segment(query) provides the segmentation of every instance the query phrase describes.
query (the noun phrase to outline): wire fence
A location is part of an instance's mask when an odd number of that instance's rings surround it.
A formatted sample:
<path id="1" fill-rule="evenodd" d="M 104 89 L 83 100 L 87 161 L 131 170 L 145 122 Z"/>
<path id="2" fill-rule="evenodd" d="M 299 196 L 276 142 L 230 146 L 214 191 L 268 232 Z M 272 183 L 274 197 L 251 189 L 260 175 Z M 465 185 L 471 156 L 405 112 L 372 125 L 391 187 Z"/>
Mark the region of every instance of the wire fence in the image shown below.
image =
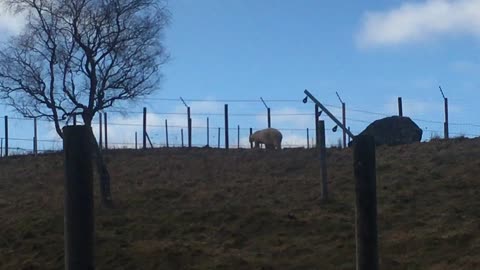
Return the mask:
<path id="1" fill-rule="evenodd" d="M 284 137 L 282 147 L 315 147 L 315 115 L 313 103 L 305 105 L 300 100 L 286 99 L 268 99 L 264 100 L 242 99 L 182 99 L 185 109 L 177 107 L 174 111 L 157 111 L 158 106 L 150 106 L 146 113 L 146 129 L 148 137 L 147 147 L 188 147 L 189 115 L 191 120 L 191 147 L 226 147 L 225 117 L 228 116 L 228 148 L 250 148 L 249 132 L 265 128 L 270 121 L 273 127 L 281 131 Z M 4 156 L 8 139 L 8 154 L 29 154 L 34 152 L 43 153 L 62 150 L 63 143 L 55 130 L 53 122 L 43 119 L 37 119 L 37 127 L 35 128 L 33 119 L 20 117 L 8 117 L 8 137 L 6 130 L 7 124 L 0 125 L 0 156 Z M 134 108 L 121 110 L 111 109 L 96 117 L 92 123 L 93 132 L 100 144 L 110 149 L 143 147 L 143 121 L 144 111 Z M 354 134 L 358 134 L 369 124 L 377 119 L 393 115 L 393 113 L 370 110 L 347 106 L 345 122 Z M 426 119 L 414 115 L 410 117 L 423 129 L 423 141 L 444 136 L 444 125 L 443 116 L 439 115 L 438 119 Z M 476 137 L 480 135 L 480 123 L 449 122 L 449 137 Z M 332 120 L 320 116 L 326 123 L 327 146 L 341 146 L 342 130 L 336 127 Z M 342 106 L 324 104 L 338 119 L 342 119 Z M 180 99 L 170 98 L 149 98 L 148 102 L 178 103 Z M 280 104 L 287 104 L 286 109 L 271 109 L 266 104 Z M 214 104 L 211 108 L 204 108 L 203 103 Z M 225 104 L 231 105 L 226 115 L 224 109 Z M 36 128 L 38 137 L 33 134 Z M 77 124 L 82 124 L 79 118 Z"/>

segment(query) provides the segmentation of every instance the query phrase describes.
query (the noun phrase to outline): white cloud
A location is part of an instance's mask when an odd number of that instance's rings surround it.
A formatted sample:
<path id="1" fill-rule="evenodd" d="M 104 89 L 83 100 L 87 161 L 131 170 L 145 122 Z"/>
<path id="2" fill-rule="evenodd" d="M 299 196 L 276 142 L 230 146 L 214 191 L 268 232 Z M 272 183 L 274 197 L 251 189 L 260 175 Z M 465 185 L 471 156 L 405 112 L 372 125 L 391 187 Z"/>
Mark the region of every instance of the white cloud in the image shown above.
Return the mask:
<path id="1" fill-rule="evenodd" d="M 414 41 L 421 41 L 426 40 L 444 35 L 461 33 L 476 36 L 480 36 L 480 0 L 429 0 L 422 2 L 408 3 L 404 3 L 397 8 L 386 11 L 371 11 L 366 13 L 363 19 L 361 29 L 358 35 L 358 41 L 361 47 L 392 45 L 401 44 Z"/>
<path id="2" fill-rule="evenodd" d="M 25 19 L 23 15 L 16 15 L 9 11 L 5 6 L 0 3 L 0 34 L 4 35 L 5 34 L 15 34 L 19 33 L 22 29 L 24 25 L 25 21 Z"/>

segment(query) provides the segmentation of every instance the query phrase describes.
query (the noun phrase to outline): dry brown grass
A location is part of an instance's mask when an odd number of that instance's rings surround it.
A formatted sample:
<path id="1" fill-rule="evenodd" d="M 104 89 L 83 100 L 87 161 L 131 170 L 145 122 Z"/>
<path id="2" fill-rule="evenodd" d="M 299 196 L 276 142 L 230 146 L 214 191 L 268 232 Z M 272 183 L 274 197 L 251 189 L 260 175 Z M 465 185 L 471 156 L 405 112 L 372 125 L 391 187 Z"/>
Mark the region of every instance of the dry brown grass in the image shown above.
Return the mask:
<path id="1" fill-rule="evenodd" d="M 329 180 L 333 198 L 329 203 L 319 204 L 320 174 L 317 153 L 313 150 L 284 150 L 280 152 L 269 152 L 245 150 L 189 149 L 163 149 L 143 151 L 120 150 L 109 153 L 108 162 L 112 177 L 112 190 L 116 206 L 114 210 L 102 209 L 96 196 L 96 269 L 354 269 L 354 204 L 352 158 L 352 151 L 333 149 L 328 152 Z M 377 148 L 377 168 L 381 269 L 480 269 L 480 148 L 480 140 L 466 139 Z M 0 160 L 0 259 L 1 269 L 63 269 L 63 165 L 61 153 L 38 157 L 16 157 Z"/>

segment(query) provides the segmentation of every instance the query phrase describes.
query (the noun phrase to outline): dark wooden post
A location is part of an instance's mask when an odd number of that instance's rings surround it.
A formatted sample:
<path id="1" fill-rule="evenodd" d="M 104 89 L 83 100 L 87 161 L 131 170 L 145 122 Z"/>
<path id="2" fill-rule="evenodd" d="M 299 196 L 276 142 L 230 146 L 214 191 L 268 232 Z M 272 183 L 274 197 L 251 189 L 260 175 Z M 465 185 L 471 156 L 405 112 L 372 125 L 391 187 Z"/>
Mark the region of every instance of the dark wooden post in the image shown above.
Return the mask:
<path id="1" fill-rule="evenodd" d="M 249 136 L 251 136 L 253 132 L 252 128 L 250 128 L 249 132 Z M 250 148 L 253 148 L 253 142 L 250 141 Z"/>
<path id="2" fill-rule="evenodd" d="M 8 157 L 9 148 L 8 135 L 8 116 L 6 116 L 4 117 L 5 121 L 5 157 Z"/>
<path id="3" fill-rule="evenodd" d="M 229 133 L 228 116 L 228 104 L 226 104 L 224 105 L 225 121 L 225 149 L 229 149 Z"/>
<path id="4" fill-rule="evenodd" d="M 190 107 L 187 107 L 187 114 L 188 120 L 187 118 L 188 130 L 188 147 L 191 148 L 192 146 L 192 127 L 191 112 Z"/>
<path id="5" fill-rule="evenodd" d="M 103 139 L 102 128 L 103 130 L 102 125 L 102 115 L 100 112 L 99 117 L 99 145 L 100 151 L 103 147 Z"/>
<path id="6" fill-rule="evenodd" d="M 309 128 L 307 128 L 307 149 L 310 148 L 309 135 Z"/>
<path id="7" fill-rule="evenodd" d="M 209 147 L 209 141 L 210 137 L 209 132 L 209 119 L 207 116 L 207 147 Z"/>
<path id="8" fill-rule="evenodd" d="M 147 133 L 147 109 L 145 106 L 143 109 L 143 141 L 143 149 L 145 150 L 147 146 L 147 137 L 146 139 Z"/>
<path id="9" fill-rule="evenodd" d="M 138 149 L 137 138 L 137 132 L 135 132 L 135 149 Z"/>
<path id="10" fill-rule="evenodd" d="M 444 138 L 447 139 L 449 138 L 449 128 L 448 111 L 448 98 L 444 98 L 445 115 L 444 132 Z"/>
<path id="11" fill-rule="evenodd" d="M 3 138 L 0 138 L 0 158 L 3 157 Z"/>
<path id="12" fill-rule="evenodd" d="M 165 128 L 166 142 L 166 146 L 168 149 L 169 145 L 168 130 L 168 126 L 167 119 L 165 119 Z"/>
<path id="13" fill-rule="evenodd" d="M 348 141 L 351 142 L 352 140 L 352 138 L 349 134 L 348 139 Z M 348 127 L 348 131 L 351 132 L 350 127 Z"/>
<path id="14" fill-rule="evenodd" d="M 77 124 L 77 122 L 76 115 L 73 115 L 73 125 L 76 126 Z"/>
<path id="15" fill-rule="evenodd" d="M 107 118 L 107 114 L 105 111 L 104 116 L 104 131 L 105 141 L 104 139 L 105 146 L 105 150 L 108 150 L 108 127 Z"/>
<path id="16" fill-rule="evenodd" d="M 325 128 L 325 124 L 323 120 L 319 120 L 318 123 L 319 138 L 320 156 L 321 175 L 322 177 L 322 190 L 321 197 L 322 201 L 324 201 L 328 200 L 328 185 L 327 174 L 326 153 L 326 147 Z"/>
<path id="17" fill-rule="evenodd" d="M 402 98 L 400 97 L 398 97 L 398 106 L 399 116 L 402 117 L 403 117 L 403 113 L 402 102 Z"/>
<path id="18" fill-rule="evenodd" d="M 267 118 L 268 128 L 271 128 L 271 112 L 270 108 L 267 108 Z"/>
<path id="19" fill-rule="evenodd" d="M 315 147 L 318 148 L 319 146 L 319 131 L 318 127 L 319 111 L 319 107 L 316 103 L 315 106 Z"/>
<path id="20" fill-rule="evenodd" d="M 237 148 L 240 148 L 240 127 L 241 126 L 237 125 Z"/>
<path id="21" fill-rule="evenodd" d="M 356 256 L 357 262 L 357 270 L 378 270 L 379 265 L 378 258 L 377 211 L 376 184 L 375 142 L 372 136 L 361 135 L 354 138 L 354 170 L 356 198 L 356 234 L 357 252 Z"/>
<path id="22" fill-rule="evenodd" d="M 181 130 L 181 147 L 184 147 L 184 140 L 183 127 Z"/>
<path id="23" fill-rule="evenodd" d="M 217 135 L 218 139 L 218 148 L 220 148 L 220 139 L 221 129 L 219 126 L 218 131 L 218 137 Z"/>
<path id="24" fill-rule="evenodd" d="M 64 225 L 65 257 L 65 270 L 75 270 L 94 269 L 94 230 L 93 199 L 93 176 L 91 156 L 91 144 L 89 140 L 90 132 L 89 127 L 83 126 L 68 126 L 63 128 L 64 139 L 63 142 L 64 147 L 65 167 Z"/>
<path id="25" fill-rule="evenodd" d="M 33 150 L 35 155 L 37 155 L 38 151 L 38 141 L 37 124 L 37 119 L 35 116 L 34 121 L 34 135 Z"/>
<path id="26" fill-rule="evenodd" d="M 346 125 L 346 106 L 344 102 L 342 102 L 342 121 L 344 128 Z M 343 148 L 346 148 L 347 145 L 346 130 L 342 129 L 343 133 Z"/>

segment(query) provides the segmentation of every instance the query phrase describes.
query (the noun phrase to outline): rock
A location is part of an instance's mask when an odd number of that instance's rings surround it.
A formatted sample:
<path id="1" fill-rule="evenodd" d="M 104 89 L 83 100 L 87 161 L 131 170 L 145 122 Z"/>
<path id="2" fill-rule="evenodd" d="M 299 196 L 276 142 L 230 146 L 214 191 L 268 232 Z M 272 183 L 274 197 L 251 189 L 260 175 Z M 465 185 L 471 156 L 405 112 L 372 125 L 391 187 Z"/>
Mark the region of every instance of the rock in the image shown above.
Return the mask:
<path id="1" fill-rule="evenodd" d="M 417 124 L 408 117 L 392 116 L 377 120 L 372 123 L 363 131 L 358 135 L 369 135 L 374 136 L 375 141 L 376 145 L 399 145 L 412 143 L 421 141 L 423 131 L 419 128 Z"/>

